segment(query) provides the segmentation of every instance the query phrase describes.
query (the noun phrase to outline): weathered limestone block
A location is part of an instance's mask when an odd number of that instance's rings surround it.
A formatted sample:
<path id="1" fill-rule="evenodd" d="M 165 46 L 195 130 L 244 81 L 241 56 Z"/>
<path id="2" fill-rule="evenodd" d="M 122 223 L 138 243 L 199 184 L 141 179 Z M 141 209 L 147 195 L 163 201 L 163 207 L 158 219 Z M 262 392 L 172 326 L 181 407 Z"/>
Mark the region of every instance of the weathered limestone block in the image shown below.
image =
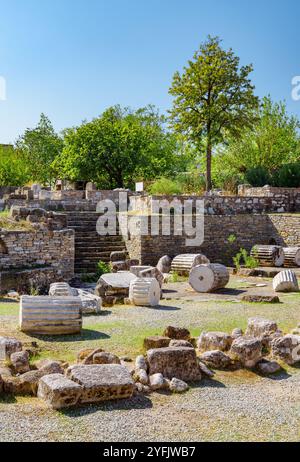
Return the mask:
<path id="1" fill-rule="evenodd" d="M 178 327 L 168 326 L 165 330 L 163 334 L 166 337 L 168 337 L 175 340 L 184 340 L 188 341 L 191 339 L 191 335 L 189 330 L 185 328 Z"/>
<path id="2" fill-rule="evenodd" d="M 102 301 L 101 297 L 98 296 L 89 292 L 89 291 L 81 289 L 77 289 L 78 295 L 81 301 L 82 305 L 82 313 L 83 315 L 88 314 L 100 314 L 102 305 Z"/>
<path id="3" fill-rule="evenodd" d="M 145 357 L 141 355 L 140 355 L 136 358 L 135 363 L 135 368 L 138 369 L 144 369 L 146 371 L 148 370 L 148 366 L 146 362 Z"/>
<path id="4" fill-rule="evenodd" d="M 185 381 L 177 379 L 178 378 L 173 378 L 170 383 L 169 386 L 170 391 L 171 391 L 174 393 L 183 393 L 187 391 L 188 391 L 189 387 L 187 383 Z"/>
<path id="5" fill-rule="evenodd" d="M 285 258 L 284 252 L 282 246 L 270 245 L 257 245 L 252 248 L 251 253 L 252 257 L 256 258 L 261 266 L 267 266 L 271 267 L 275 266 L 278 267 L 283 266 Z"/>
<path id="6" fill-rule="evenodd" d="M 164 255 L 166 256 L 161 257 L 156 267 L 161 273 L 166 274 L 170 272 L 171 270 L 172 259 L 168 255 Z"/>
<path id="7" fill-rule="evenodd" d="M 184 340 L 171 340 L 169 347 L 179 347 L 194 348 L 193 344 L 188 341 Z"/>
<path id="8" fill-rule="evenodd" d="M 77 334 L 81 332 L 82 324 L 82 304 L 79 297 L 47 297 L 39 296 L 35 297 L 29 296 L 22 296 L 20 302 L 20 328 L 23 332 L 47 335 Z"/>
<path id="9" fill-rule="evenodd" d="M 5 377 L 4 386 L 4 392 L 17 395 L 31 395 L 36 396 L 37 393 L 39 380 L 46 375 L 53 374 L 63 374 L 64 370 L 59 363 L 52 362 L 50 366 L 45 366 L 38 370 L 33 370 L 25 373 L 17 377 Z"/>
<path id="10" fill-rule="evenodd" d="M 198 265 L 192 268 L 189 278 L 189 282 L 192 288 L 197 292 L 202 293 L 206 293 L 226 287 L 228 283 L 230 278 L 228 269 L 224 265 L 216 264 L 207 264 L 205 265 Z"/>
<path id="11" fill-rule="evenodd" d="M 251 294 L 247 294 L 242 297 L 242 301 L 248 302 L 251 303 L 270 303 L 274 304 L 276 303 L 280 303 L 280 300 L 278 296 L 272 295 L 267 295 Z"/>
<path id="12" fill-rule="evenodd" d="M 234 360 L 239 361 L 243 366 L 247 368 L 251 368 L 255 367 L 258 362 L 262 359 L 262 343 L 259 338 L 245 337 L 239 337 L 233 341 L 230 351 L 230 353 Z"/>
<path id="13" fill-rule="evenodd" d="M 116 273 L 111 273 L 103 274 L 98 281 L 96 287 L 95 291 L 95 295 L 99 296 L 103 298 L 109 296 L 118 296 L 129 297 L 129 289 L 130 283 L 136 279 L 136 276 L 128 271 L 124 272 Z"/>
<path id="14" fill-rule="evenodd" d="M 52 408 L 56 410 L 73 406 L 77 404 L 79 400 L 82 391 L 82 387 L 76 383 L 70 380 L 64 376 L 60 374 L 53 374 L 42 377 L 39 382 L 37 396 L 45 401 Z"/>
<path id="15" fill-rule="evenodd" d="M 284 247 L 283 250 L 285 256 L 284 265 L 286 267 L 299 267 L 300 265 L 300 247 Z"/>
<path id="16" fill-rule="evenodd" d="M 290 365 L 294 365 L 295 364 L 300 363 L 300 335 L 289 334 L 275 339 L 271 342 L 272 356 L 277 357 L 285 362 Z"/>
<path id="17" fill-rule="evenodd" d="M 208 368 L 202 361 L 199 361 L 199 365 L 201 373 L 205 375 L 206 377 L 210 378 L 214 377 L 215 373 Z"/>
<path id="18" fill-rule="evenodd" d="M 164 281 L 164 277 L 163 273 L 159 271 L 156 267 L 150 267 L 147 269 L 145 269 L 141 271 L 140 270 L 139 277 L 144 278 L 155 278 L 158 282 L 161 289 L 162 286 Z"/>
<path id="19" fill-rule="evenodd" d="M 195 350 L 190 348 L 169 348 L 162 348 L 150 350 L 147 353 L 147 358 L 149 365 L 149 376 L 160 372 L 166 378 L 171 379 L 175 377 L 181 380 L 188 381 L 197 381 L 201 380 L 201 374 Z"/>
<path id="20" fill-rule="evenodd" d="M 13 368 L 16 373 L 21 374 L 28 372 L 30 370 L 29 359 L 29 353 L 26 351 L 20 351 L 22 352 L 17 352 L 12 354 L 10 358 L 10 361 Z"/>
<path id="21" fill-rule="evenodd" d="M 78 294 L 77 289 L 72 288 L 68 283 L 64 282 L 59 282 L 57 283 L 53 283 L 50 285 L 49 292 L 49 296 L 54 297 L 64 297 L 77 296 Z"/>
<path id="22" fill-rule="evenodd" d="M 93 355 L 93 364 L 121 364 L 119 357 L 111 353 L 105 352 L 100 352 Z"/>
<path id="23" fill-rule="evenodd" d="M 14 338 L 4 337 L 0 337 L 0 362 L 3 361 L 9 361 L 11 356 L 13 353 L 22 351 L 22 343 L 16 339 Z"/>
<path id="24" fill-rule="evenodd" d="M 270 361 L 266 359 L 264 359 L 257 363 L 256 367 L 258 371 L 259 372 L 263 375 L 267 375 L 266 376 L 274 374 L 280 371 L 281 370 L 281 366 L 275 361 Z"/>
<path id="25" fill-rule="evenodd" d="M 278 326 L 276 322 L 259 317 L 254 317 L 248 319 L 247 329 L 246 330 L 245 335 L 249 337 L 259 337 L 269 336 L 277 332 L 278 330 Z"/>
<path id="26" fill-rule="evenodd" d="M 94 403 L 109 400 L 130 398 L 132 396 L 134 389 L 134 382 L 127 368 L 123 366 L 115 364 L 104 365 L 79 365 L 71 366 L 67 371 L 67 377 L 82 386 L 83 390 L 81 395 L 80 402 L 85 403 Z"/>
<path id="27" fill-rule="evenodd" d="M 153 307 L 158 305 L 161 297 L 161 290 L 158 281 L 154 278 L 137 278 L 130 283 L 129 298 L 134 305 L 139 306 L 149 306 Z"/>
<path id="28" fill-rule="evenodd" d="M 200 254 L 180 254 L 173 259 L 171 266 L 171 271 L 174 272 L 178 273 L 179 275 L 188 276 L 193 267 L 198 266 L 196 265 L 208 264 L 210 263 L 209 259 L 204 255 Z"/>
<path id="29" fill-rule="evenodd" d="M 279 273 L 274 277 L 273 282 L 273 289 L 277 292 L 297 292 L 299 291 L 299 287 L 297 277 L 295 272 L 291 270 L 284 270 Z"/>
<path id="30" fill-rule="evenodd" d="M 200 336 L 198 342 L 198 348 L 200 352 L 218 350 L 225 351 L 229 350 L 233 341 L 233 339 L 229 334 L 221 332 L 203 332 Z"/>
<path id="31" fill-rule="evenodd" d="M 239 328 L 234 328 L 231 334 L 231 336 L 234 340 L 235 339 L 239 337 L 243 336 L 243 330 Z"/>
<path id="32" fill-rule="evenodd" d="M 230 366 L 232 362 L 230 357 L 223 352 L 219 350 L 216 350 L 212 351 L 208 351 L 201 354 L 200 359 L 205 365 L 213 369 L 218 369 L 222 370 L 226 369 Z"/>
<path id="33" fill-rule="evenodd" d="M 144 385 L 148 385 L 149 381 L 149 378 L 147 372 L 143 369 L 138 369 L 134 371 L 133 377 L 135 381 L 135 382 L 139 382 Z"/>
<path id="34" fill-rule="evenodd" d="M 167 385 L 165 380 L 162 374 L 161 373 L 157 373 L 150 376 L 149 379 L 150 388 L 155 391 L 158 390 L 160 390 L 166 388 Z"/>
<path id="35" fill-rule="evenodd" d="M 153 349 L 162 348 L 168 347 L 171 341 L 171 339 L 167 337 L 161 336 L 152 336 L 144 339 L 144 349 L 147 350 Z"/>

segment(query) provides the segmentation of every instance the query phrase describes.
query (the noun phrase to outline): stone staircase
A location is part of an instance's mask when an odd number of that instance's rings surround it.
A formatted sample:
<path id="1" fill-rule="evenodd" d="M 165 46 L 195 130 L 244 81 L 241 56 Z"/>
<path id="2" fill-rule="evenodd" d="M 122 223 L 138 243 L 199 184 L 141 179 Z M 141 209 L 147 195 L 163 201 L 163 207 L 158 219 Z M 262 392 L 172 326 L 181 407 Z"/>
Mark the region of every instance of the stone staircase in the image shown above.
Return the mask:
<path id="1" fill-rule="evenodd" d="M 100 213 L 88 211 L 75 211 L 73 212 L 67 212 L 68 220 L 68 228 L 75 230 L 75 274 L 82 273 L 95 273 L 97 263 L 101 260 L 108 263 L 110 260 L 110 254 L 114 251 L 120 251 L 127 250 L 122 235 L 100 236 L 96 230 L 96 224 Z"/>

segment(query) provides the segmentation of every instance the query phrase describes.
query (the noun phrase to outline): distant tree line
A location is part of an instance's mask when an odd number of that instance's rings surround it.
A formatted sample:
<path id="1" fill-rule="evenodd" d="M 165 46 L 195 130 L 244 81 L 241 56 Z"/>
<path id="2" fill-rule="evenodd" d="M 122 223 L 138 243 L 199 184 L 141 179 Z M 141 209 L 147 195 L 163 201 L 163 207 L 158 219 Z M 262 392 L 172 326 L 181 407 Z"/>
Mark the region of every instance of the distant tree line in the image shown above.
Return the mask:
<path id="1" fill-rule="evenodd" d="M 220 188 L 235 192 L 238 184 L 247 182 L 255 186 L 270 184 L 276 186 L 300 186 L 300 153 L 299 120 L 287 113 L 285 102 L 273 102 L 269 95 L 261 100 L 254 94 L 255 89 L 249 77 L 253 69 L 252 65 L 240 66 L 240 60 L 231 49 L 225 51 L 219 38 L 209 36 L 180 73 L 176 72 L 169 92 L 173 97 L 173 104 L 167 116 L 163 115 L 152 105 L 135 110 L 118 106 L 110 107 L 98 117 L 79 126 L 65 129 L 62 133 L 56 133 L 50 120 L 43 113 L 36 128 L 26 130 L 11 149 L 0 149 L 0 186 L 11 185 L 17 186 L 35 182 L 45 185 L 53 185 L 57 179 L 92 181 L 101 189 L 134 186 L 135 181 L 145 181 L 151 192 L 171 194 L 184 193 L 197 193 L 214 188 Z"/>

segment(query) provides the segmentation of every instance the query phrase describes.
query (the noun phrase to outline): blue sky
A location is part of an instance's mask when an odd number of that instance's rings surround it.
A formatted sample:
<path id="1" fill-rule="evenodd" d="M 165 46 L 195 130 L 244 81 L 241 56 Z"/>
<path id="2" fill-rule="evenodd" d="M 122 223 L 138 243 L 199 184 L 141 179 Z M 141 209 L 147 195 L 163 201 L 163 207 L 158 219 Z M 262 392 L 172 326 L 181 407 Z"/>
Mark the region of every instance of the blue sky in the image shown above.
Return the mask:
<path id="1" fill-rule="evenodd" d="M 14 141 L 26 128 L 35 126 L 42 111 L 49 116 L 57 130 L 78 124 L 85 119 L 90 119 L 98 115 L 107 107 L 118 103 L 136 108 L 152 102 L 165 112 L 172 103 L 168 91 L 174 71 L 181 69 L 208 34 L 222 36 L 225 48 L 232 47 L 240 57 L 242 64 L 253 63 L 255 69 L 252 78 L 259 96 L 270 93 L 275 100 L 285 99 L 290 112 L 300 116 L 300 101 L 296 102 L 291 99 L 291 78 L 300 74 L 300 35 L 299 31 L 300 0 L 273 1 L 269 0 L 215 0 L 211 2 L 199 0 L 64 0 L 0 0 L 0 75 L 5 78 L 7 86 L 7 100 L 0 102 L 0 143 Z"/>

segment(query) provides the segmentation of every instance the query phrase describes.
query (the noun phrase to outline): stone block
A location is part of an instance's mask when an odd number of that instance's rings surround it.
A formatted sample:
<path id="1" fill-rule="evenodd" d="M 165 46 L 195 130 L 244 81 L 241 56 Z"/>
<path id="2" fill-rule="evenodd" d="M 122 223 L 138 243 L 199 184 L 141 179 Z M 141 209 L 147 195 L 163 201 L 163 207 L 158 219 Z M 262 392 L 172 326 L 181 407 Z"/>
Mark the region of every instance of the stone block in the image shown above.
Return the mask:
<path id="1" fill-rule="evenodd" d="M 149 374 L 152 375 L 160 372 L 166 378 L 171 380 L 175 377 L 178 379 L 185 381 L 197 381 L 201 380 L 201 374 L 195 350 L 190 348 L 183 348 L 185 347 L 177 348 L 170 347 L 166 348 L 162 348 L 149 350 L 147 353 L 147 358 L 149 365 Z"/>
<path id="2" fill-rule="evenodd" d="M 80 400 L 83 403 L 93 403 L 110 400 L 130 398 L 132 396 L 134 389 L 134 382 L 127 368 L 123 366 L 115 364 L 107 364 L 103 365 L 79 365 L 71 366 L 67 371 L 67 377 L 82 386 L 83 389 Z"/>
<path id="3" fill-rule="evenodd" d="M 52 375 L 47 375 L 41 378 L 39 382 L 37 394 L 39 398 L 43 399 L 46 403 L 54 409 L 60 409 L 69 407 L 73 406 L 77 404 L 80 398 L 82 390 L 82 387 L 78 384 L 70 380 L 64 376 L 60 374 L 50 374 Z"/>

